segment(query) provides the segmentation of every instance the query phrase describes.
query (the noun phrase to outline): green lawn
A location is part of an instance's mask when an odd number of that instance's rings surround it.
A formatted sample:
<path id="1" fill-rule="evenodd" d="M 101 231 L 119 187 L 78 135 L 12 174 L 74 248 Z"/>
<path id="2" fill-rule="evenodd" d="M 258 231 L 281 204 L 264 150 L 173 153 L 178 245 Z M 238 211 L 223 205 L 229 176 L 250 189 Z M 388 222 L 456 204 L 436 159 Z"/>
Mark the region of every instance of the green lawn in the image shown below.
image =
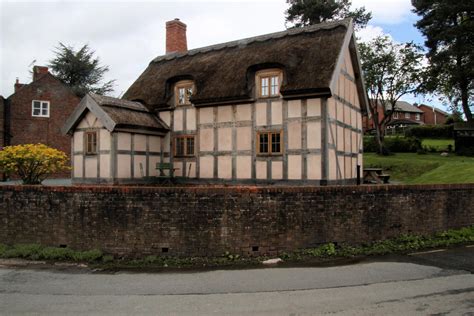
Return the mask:
<path id="1" fill-rule="evenodd" d="M 430 148 L 430 147 L 435 148 L 439 151 L 447 150 L 449 145 L 451 145 L 454 150 L 454 140 L 452 139 L 423 139 L 422 142 L 422 146 Z"/>
<path id="2" fill-rule="evenodd" d="M 391 175 L 391 181 L 409 184 L 425 184 L 448 183 L 474 183 L 474 157 L 464 157 L 451 154 L 447 157 L 443 157 L 438 154 L 432 154 L 420 155 L 413 153 L 399 153 L 389 156 L 381 156 L 371 153 L 364 153 L 364 167 L 374 167 L 383 168 L 387 173 Z"/>

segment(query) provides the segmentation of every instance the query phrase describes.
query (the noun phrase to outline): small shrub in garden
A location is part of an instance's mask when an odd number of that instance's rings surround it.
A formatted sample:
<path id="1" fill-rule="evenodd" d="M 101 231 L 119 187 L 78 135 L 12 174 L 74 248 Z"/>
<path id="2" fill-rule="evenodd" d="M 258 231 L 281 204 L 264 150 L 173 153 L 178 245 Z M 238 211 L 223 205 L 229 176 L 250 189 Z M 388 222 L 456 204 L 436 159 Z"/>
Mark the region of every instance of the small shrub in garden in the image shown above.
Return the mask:
<path id="1" fill-rule="evenodd" d="M 7 146 L 0 150 L 0 172 L 4 172 L 8 174 L 15 173 L 21 178 L 24 184 L 39 184 L 51 174 L 57 172 L 69 169 L 69 168 L 66 164 L 68 160 L 67 156 L 64 152 L 47 146 L 43 144 L 25 144 L 23 145 Z"/>

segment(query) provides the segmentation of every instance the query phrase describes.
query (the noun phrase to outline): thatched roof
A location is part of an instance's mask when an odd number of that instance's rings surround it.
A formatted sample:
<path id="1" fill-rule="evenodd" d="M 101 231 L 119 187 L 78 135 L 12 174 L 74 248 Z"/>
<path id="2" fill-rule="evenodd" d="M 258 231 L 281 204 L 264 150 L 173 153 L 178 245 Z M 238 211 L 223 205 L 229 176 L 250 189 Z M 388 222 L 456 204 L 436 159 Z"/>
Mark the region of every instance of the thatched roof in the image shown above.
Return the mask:
<path id="1" fill-rule="evenodd" d="M 162 120 L 141 103 L 89 93 L 83 98 L 66 123 L 63 129 L 63 133 L 72 133 L 76 127 L 89 110 L 92 112 L 110 132 L 115 131 L 125 131 L 155 134 L 161 134 L 166 132 L 170 129 Z"/>
<path id="2" fill-rule="evenodd" d="M 281 91 L 284 98 L 304 94 L 330 94 L 330 86 L 332 77 L 351 22 L 347 19 L 340 21 L 324 23 L 246 39 L 192 50 L 182 53 L 174 53 L 155 58 L 124 95 L 123 99 L 138 100 L 151 108 L 171 107 L 172 87 L 177 80 L 190 79 L 195 80 L 196 90 L 191 100 L 196 106 L 217 103 L 245 101 L 253 100 L 254 72 L 263 68 L 278 67 L 283 69 L 284 75 Z"/>

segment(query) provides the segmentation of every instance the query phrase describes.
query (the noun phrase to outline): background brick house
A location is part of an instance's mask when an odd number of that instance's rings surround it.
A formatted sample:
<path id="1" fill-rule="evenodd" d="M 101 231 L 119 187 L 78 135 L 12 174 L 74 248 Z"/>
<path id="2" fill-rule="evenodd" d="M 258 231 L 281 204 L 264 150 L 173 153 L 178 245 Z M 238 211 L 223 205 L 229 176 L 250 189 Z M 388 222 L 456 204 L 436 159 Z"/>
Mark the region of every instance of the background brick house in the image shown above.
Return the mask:
<path id="1" fill-rule="evenodd" d="M 422 104 L 421 104 L 417 107 L 424 112 L 423 117 L 423 122 L 426 124 L 430 125 L 445 124 L 446 121 L 449 114 L 437 108 L 428 105 Z"/>
<path id="2" fill-rule="evenodd" d="M 423 116 L 424 116 L 424 112 L 417 107 L 405 101 L 397 101 L 395 110 L 392 116 L 391 121 L 387 125 L 387 129 L 392 129 L 395 127 L 406 127 L 410 125 L 420 125 L 425 124 Z M 370 131 L 375 129 L 373 119 L 368 112 L 367 115 L 363 116 L 363 126 L 364 132 Z M 378 107 L 378 112 L 379 122 L 381 122 L 384 116 L 384 112 L 383 108 L 380 104 Z"/>
<path id="3" fill-rule="evenodd" d="M 81 99 L 76 96 L 70 88 L 61 82 L 49 72 L 47 67 L 33 66 L 33 81 L 28 84 L 15 83 L 15 92 L 6 99 L 0 100 L 0 136 L 4 136 L 0 141 L 7 145 L 14 145 L 32 143 L 42 143 L 65 152 L 69 157 L 71 150 L 70 138 L 61 134 L 61 129 L 65 121 L 73 111 Z M 69 176 L 69 172 L 57 176 Z"/>

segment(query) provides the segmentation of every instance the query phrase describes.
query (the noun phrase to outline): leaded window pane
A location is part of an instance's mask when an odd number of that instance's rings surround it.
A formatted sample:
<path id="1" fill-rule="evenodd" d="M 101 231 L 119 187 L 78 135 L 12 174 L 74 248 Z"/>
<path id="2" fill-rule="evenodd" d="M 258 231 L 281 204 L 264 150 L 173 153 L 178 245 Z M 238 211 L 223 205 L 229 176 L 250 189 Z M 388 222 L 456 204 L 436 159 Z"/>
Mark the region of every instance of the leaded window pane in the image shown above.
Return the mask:
<path id="1" fill-rule="evenodd" d="M 262 133 L 261 135 L 260 133 L 259 148 L 260 146 L 259 151 L 261 153 L 267 153 L 269 152 L 268 139 L 268 134 L 266 133 Z"/>
<path id="2" fill-rule="evenodd" d="M 268 90 L 269 82 L 269 78 L 261 78 L 261 95 L 264 96 L 268 96 Z"/>
<path id="3" fill-rule="evenodd" d="M 274 76 L 272 77 L 271 78 L 271 95 L 278 95 L 279 93 L 279 78 L 278 76 Z"/>
<path id="4" fill-rule="evenodd" d="M 194 155 L 194 139 L 193 137 L 190 137 L 186 138 L 186 153 L 188 156 L 193 155 Z"/>
<path id="5" fill-rule="evenodd" d="M 272 133 L 272 153 L 280 153 L 281 151 L 281 146 L 280 133 Z"/>

